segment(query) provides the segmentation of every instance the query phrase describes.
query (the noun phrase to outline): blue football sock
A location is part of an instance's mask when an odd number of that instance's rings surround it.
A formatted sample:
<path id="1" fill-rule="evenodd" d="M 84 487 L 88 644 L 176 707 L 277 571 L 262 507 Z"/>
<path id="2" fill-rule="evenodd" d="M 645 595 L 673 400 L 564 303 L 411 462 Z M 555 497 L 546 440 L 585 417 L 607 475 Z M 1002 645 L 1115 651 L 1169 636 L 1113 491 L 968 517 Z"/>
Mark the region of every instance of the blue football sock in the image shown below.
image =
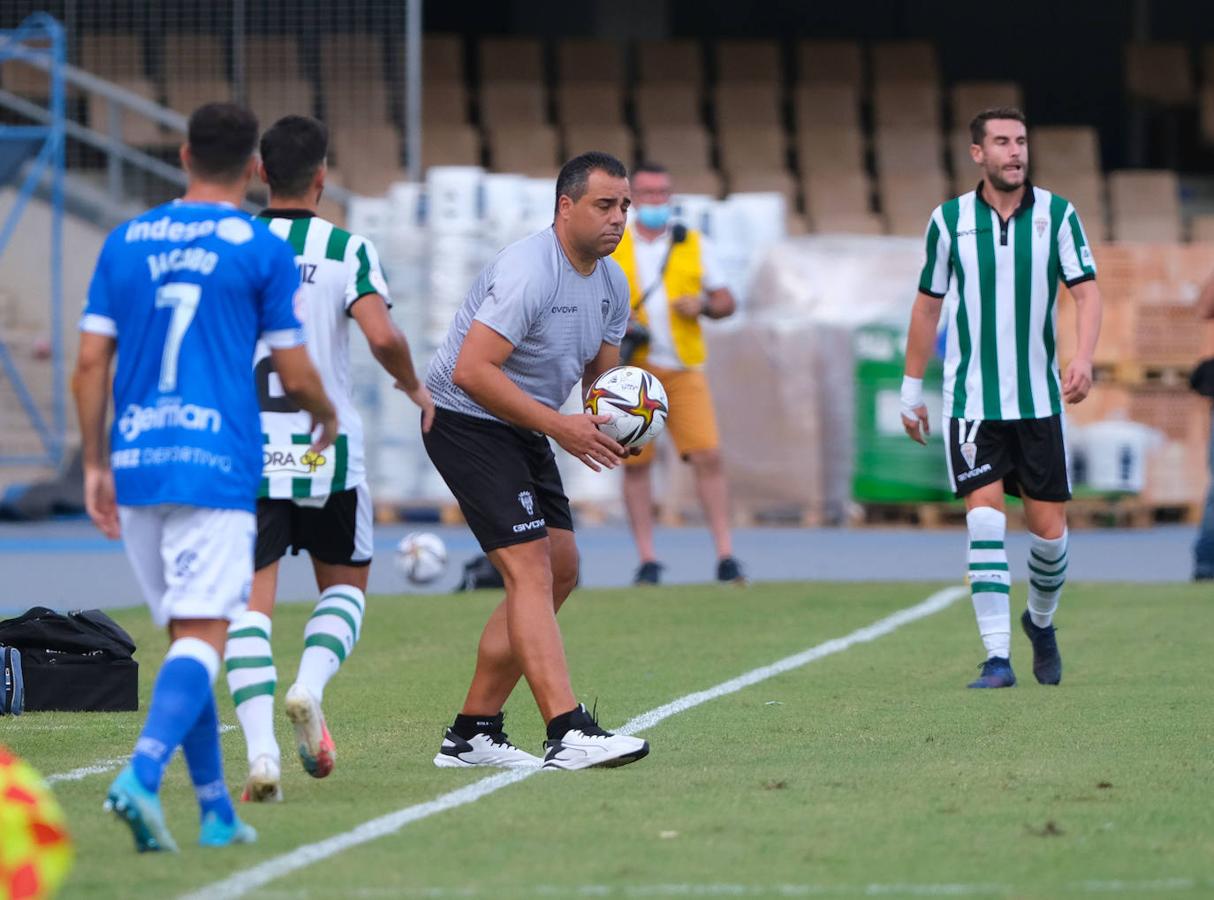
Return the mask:
<path id="1" fill-rule="evenodd" d="M 235 814 L 223 775 L 222 757 L 219 736 L 219 723 L 213 691 L 208 691 L 208 698 L 195 723 L 182 742 L 183 753 L 200 807 L 200 816 L 205 817 L 208 812 L 215 811 L 224 823 L 232 823 Z"/>
<path id="2" fill-rule="evenodd" d="M 206 642 L 196 638 L 182 638 L 173 643 L 158 674 L 144 727 L 134 749 L 130 763 L 142 787 L 152 792 L 158 792 L 165 770 L 172 755 L 195 725 L 204 706 L 214 703 L 211 686 L 218 670 L 219 656 Z"/>

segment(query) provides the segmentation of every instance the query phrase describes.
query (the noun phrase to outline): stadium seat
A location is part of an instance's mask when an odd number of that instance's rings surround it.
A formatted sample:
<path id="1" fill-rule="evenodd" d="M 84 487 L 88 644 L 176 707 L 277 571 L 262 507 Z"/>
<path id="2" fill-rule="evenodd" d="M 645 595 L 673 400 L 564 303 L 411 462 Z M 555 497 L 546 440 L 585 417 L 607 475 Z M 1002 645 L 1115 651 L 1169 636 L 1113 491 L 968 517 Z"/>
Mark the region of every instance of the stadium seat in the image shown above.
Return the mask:
<path id="1" fill-rule="evenodd" d="M 832 172 L 859 173 L 866 170 L 864 134 L 855 128 L 802 128 L 797 131 L 797 150 L 799 167 L 803 174 L 811 172 L 822 174 Z"/>
<path id="2" fill-rule="evenodd" d="M 823 230 L 820 223 L 841 219 L 861 218 L 871 214 L 871 188 L 868 176 L 863 172 L 831 172 L 819 173 L 811 171 L 802 178 L 806 212 L 815 230 Z"/>
<path id="3" fill-rule="evenodd" d="M 423 36 L 422 63 L 423 83 L 463 83 L 465 79 L 465 62 L 463 40 L 458 34 L 427 34 Z M 401 59 L 405 58 L 402 50 Z"/>
<path id="4" fill-rule="evenodd" d="M 548 120 L 546 95 L 542 84 L 538 82 L 510 81 L 491 81 L 482 83 L 479 101 L 479 121 L 483 128 L 515 127 L 545 124 Z"/>
<path id="5" fill-rule="evenodd" d="M 293 35 L 250 35 L 246 37 L 244 45 L 244 70 L 246 77 L 246 83 L 250 89 L 260 80 L 267 79 L 278 81 L 303 80 L 305 76 L 300 60 L 298 39 Z"/>
<path id="6" fill-rule="evenodd" d="M 540 177 L 556 176 L 560 166 L 559 147 L 556 131 L 551 126 L 537 125 L 523 126 L 505 125 L 489 130 L 487 135 L 492 169 L 497 172 L 514 173 Z"/>
<path id="7" fill-rule="evenodd" d="M 641 41 L 636 44 L 636 53 L 638 80 L 641 85 L 653 85 L 679 83 L 697 86 L 703 83 L 703 59 L 699 42 L 692 40 L 670 40 L 666 41 Z"/>
<path id="8" fill-rule="evenodd" d="M 469 120 L 469 112 L 468 94 L 464 82 L 446 81 L 427 82 L 423 79 L 422 96 L 422 110 L 423 122 L 427 124 L 464 123 Z"/>
<path id="9" fill-rule="evenodd" d="M 200 106 L 207 103 L 233 100 L 232 85 L 227 79 L 207 80 L 200 80 L 190 81 L 177 81 L 167 83 L 165 87 L 165 102 L 168 107 L 187 116 Z M 263 129 L 270 123 L 259 121 Z"/>
<path id="10" fill-rule="evenodd" d="M 883 41 L 872 44 L 871 50 L 874 84 L 878 85 L 890 82 L 912 83 L 921 82 L 937 85 L 940 79 L 939 67 L 935 47 L 928 41 Z"/>
<path id="11" fill-rule="evenodd" d="M 1125 87 L 1131 97 L 1165 106 L 1181 106 L 1190 104 L 1195 100 L 1195 95 L 1189 51 L 1185 43 L 1132 43 L 1125 46 Z"/>
<path id="12" fill-rule="evenodd" d="M 428 125 L 422 132 L 422 163 L 424 168 L 434 165 L 463 165 L 478 166 L 482 164 L 481 140 L 477 131 L 469 125 L 460 125 L 449 124 L 440 126 Z"/>
<path id="13" fill-rule="evenodd" d="M 109 80 L 123 79 L 127 81 L 147 78 L 143 42 L 140 36 L 134 33 L 100 32 L 86 31 L 80 34 L 79 56 L 80 66 L 93 74 Z"/>
<path id="14" fill-rule="evenodd" d="M 794 87 L 793 114 L 796 130 L 831 128 L 859 130 L 860 126 L 860 101 L 858 89 L 853 85 L 842 83 L 823 83 L 819 84 L 799 84 Z"/>
<path id="15" fill-rule="evenodd" d="M 941 101 L 939 90 L 934 84 L 926 82 L 880 82 L 875 85 L 873 91 L 874 121 L 876 128 L 930 128 L 939 130 Z"/>
<path id="16" fill-rule="evenodd" d="M 166 86 L 179 81 L 201 81 L 216 82 L 228 79 L 228 68 L 223 40 L 217 35 L 187 32 L 170 32 L 165 34 L 162 45 L 161 72 Z"/>
<path id="17" fill-rule="evenodd" d="M 779 85 L 775 84 L 747 83 L 726 83 L 717 85 L 715 93 L 715 121 L 718 129 L 735 128 L 743 126 L 782 127 L 782 116 Z"/>
<path id="18" fill-rule="evenodd" d="M 631 166 L 635 156 L 633 135 L 624 125 L 609 125 L 593 124 L 565 124 L 564 129 L 564 158 L 570 158 L 585 151 L 596 150 L 612 154 L 622 161 L 626 166 Z"/>
<path id="19" fill-rule="evenodd" d="M 405 178 L 401 164 L 400 139 L 396 129 L 389 125 L 365 125 L 336 129 L 331 132 L 331 148 L 334 164 L 340 173 L 343 185 L 356 193 L 372 196 L 383 195 L 391 183 Z"/>
<path id="20" fill-rule="evenodd" d="M 1214 242 L 1214 214 L 1202 214 L 1193 217 L 1190 223 L 1190 237 L 1193 242 L 1209 243 Z"/>
<path id="21" fill-rule="evenodd" d="M 543 49 L 539 39 L 522 37 L 492 37 L 481 39 L 478 47 L 479 79 L 482 86 L 503 82 L 522 82 L 532 84 L 543 84 L 546 74 L 543 57 Z"/>
<path id="22" fill-rule="evenodd" d="M 709 169 L 702 169 L 696 170 L 679 166 L 677 162 L 671 170 L 675 194 L 683 194 L 702 195 L 717 198 L 721 197 L 723 193 L 723 185 L 721 177 L 716 171 Z M 659 163 L 667 164 L 668 160 L 657 159 Z"/>
<path id="23" fill-rule="evenodd" d="M 788 166 L 787 143 L 784 131 L 777 127 L 736 127 L 722 128 L 718 133 L 718 146 L 722 169 L 733 178 L 748 171 L 785 171 Z"/>
<path id="24" fill-rule="evenodd" d="M 385 82 L 385 43 L 382 35 L 370 33 L 327 33 L 320 36 L 320 67 L 319 72 L 323 89 L 334 83 L 364 85 L 368 83 L 381 84 Z"/>
<path id="25" fill-rule="evenodd" d="M 964 81 L 954 84 L 950 90 L 950 105 L 952 128 L 957 129 L 968 129 L 969 122 L 980 112 L 988 108 L 1009 107 L 1023 109 L 1023 97 L 1020 87 L 1017 83 L 1008 81 Z"/>
<path id="26" fill-rule="evenodd" d="M 943 169 L 924 167 L 913 175 L 899 173 L 885 176 L 879 182 L 881 209 L 888 223 L 890 234 L 920 236 L 925 233 L 933 209 L 947 198 L 948 186 Z"/>
<path id="27" fill-rule="evenodd" d="M 22 97 L 43 99 L 49 97 L 51 88 L 49 75 L 46 71 L 17 59 L 10 58 L 0 62 L 0 87 Z M 28 39 L 22 43 L 32 49 L 36 47 L 48 48 L 50 43 Z"/>
<path id="28" fill-rule="evenodd" d="M 666 83 L 662 84 L 640 84 L 636 87 L 634 99 L 637 125 L 641 131 L 648 126 L 698 126 L 702 123 L 700 89 L 692 83 Z"/>
<path id="29" fill-rule="evenodd" d="M 908 128 L 904 129 L 881 129 L 876 132 L 874 142 L 877 174 L 882 175 L 898 173 L 911 175 L 922 170 L 940 170 L 943 166 L 942 142 L 940 132 L 934 129 Z"/>
<path id="30" fill-rule="evenodd" d="M 247 104 L 257 117 L 263 129 L 272 124 L 280 118 L 287 115 L 315 115 L 315 103 L 313 87 L 310 82 L 301 78 L 285 80 L 269 80 L 262 77 L 247 82 Z"/>
<path id="31" fill-rule="evenodd" d="M 720 40 L 715 46 L 716 76 L 718 83 L 733 83 L 752 82 L 776 84 L 783 81 L 783 64 L 780 44 L 776 41 L 756 40 Z"/>
<path id="32" fill-rule="evenodd" d="M 849 41 L 826 41 L 804 40 L 797 44 L 797 82 L 807 84 L 847 84 L 859 90 L 864 86 L 864 67 L 860 44 Z"/>
<path id="33" fill-rule="evenodd" d="M 1073 172 L 1061 174 L 1037 185 L 1065 198 L 1072 203 L 1079 215 L 1089 240 L 1095 243 L 1106 241 L 1108 237 L 1107 214 L 1104 177 L 1100 173 L 1084 172 Z"/>
<path id="34" fill-rule="evenodd" d="M 1214 143 L 1214 84 L 1202 84 L 1199 96 L 1199 108 L 1200 124 L 1202 140 L 1209 145 Z"/>
<path id="35" fill-rule="evenodd" d="M 644 129 L 640 135 L 643 159 L 659 161 L 672 171 L 679 170 L 700 172 L 712 169 L 709 138 L 703 127 L 695 125 L 675 126 L 655 126 Z"/>
<path id="36" fill-rule="evenodd" d="M 121 123 L 120 134 L 123 141 L 136 147 L 149 148 L 166 148 L 180 144 L 180 135 L 174 136 L 162 130 L 158 124 L 140 114 L 120 110 Z M 109 105 L 107 100 L 99 94 L 88 94 L 88 120 L 91 127 L 98 131 L 108 134 L 109 128 L 108 115 Z M 150 81 L 145 78 L 113 78 L 116 85 L 149 100 L 157 101 L 158 97 Z"/>
<path id="37" fill-rule="evenodd" d="M 324 98 L 325 120 L 332 126 L 357 126 L 364 121 L 373 127 L 390 122 L 392 118 L 391 98 L 387 84 L 380 80 L 368 79 L 358 83 L 347 80 L 332 80 L 324 82 Z"/>
<path id="38" fill-rule="evenodd" d="M 1108 180 L 1109 187 L 1112 237 L 1118 241 L 1177 242 L 1181 240 L 1183 231 L 1180 212 L 1178 176 L 1172 170 L 1118 170 L 1110 173 Z"/>
<path id="39" fill-rule="evenodd" d="M 556 46 L 557 76 L 559 84 L 589 83 L 614 85 L 617 89 L 625 83 L 624 59 L 621 45 L 615 41 L 583 38 L 567 38 L 560 41 Z"/>
<path id="40" fill-rule="evenodd" d="M 972 138 L 968 127 L 957 127 L 951 132 L 948 142 L 949 162 L 952 175 L 952 189 L 955 194 L 960 194 L 972 188 L 982 176 L 981 171 L 974 162 L 970 154 Z M 1030 172 L 1034 163 L 1033 149 L 1030 145 Z"/>
<path id="41" fill-rule="evenodd" d="M 607 82 L 573 82 L 563 81 L 558 83 L 556 92 L 557 106 L 557 121 L 564 125 L 592 125 L 613 126 L 622 125 L 624 121 L 623 95 L 618 84 Z"/>
<path id="42" fill-rule="evenodd" d="M 1029 137 L 1030 159 L 1031 168 L 1042 175 L 1063 172 L 1099 172 L 1100 167 L 1099 139 L 1095 128 L 1084 126 L 1041 126 L 1031 129 Z"/>
<path id="43" fill-rule="evenodd" d="M 772 193 L 779 193 L 785 198 L 787 214 L 795 214 L 798 208 L 798 186 L 796 181 L 787 170 L 747 170 L 729 174 L 728 179 L 728 190 L 730 194 L 751 192 Z"/>

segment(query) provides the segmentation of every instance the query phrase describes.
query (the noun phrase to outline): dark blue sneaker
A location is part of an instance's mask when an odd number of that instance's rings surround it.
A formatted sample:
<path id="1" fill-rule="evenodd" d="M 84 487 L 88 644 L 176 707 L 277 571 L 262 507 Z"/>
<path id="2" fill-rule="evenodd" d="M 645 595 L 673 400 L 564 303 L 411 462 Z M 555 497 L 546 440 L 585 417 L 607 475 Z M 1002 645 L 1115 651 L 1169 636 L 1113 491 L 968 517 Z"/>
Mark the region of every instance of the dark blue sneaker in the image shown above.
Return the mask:
<path id="1" fill-rule="evenodd" d="M 990 657 L 980 666 L 982 673 L 978 679 L 968 685 L 968 688 L 981 689 L 1010 687 L 1015 685 L 1016 680 L 1008 658 L 996 657 Z"/>
<path id="2" fill-rule="evenodd" d="M 721 557 L 718 563 L 716 577 L 719 582 L 743 585 L 747 583 L 745 573 L 737 559 L 731 556 Z"/>
<path id="3" fill-rule="evenodd" d="M 1062 662 L 1056 641 L 1056 628 L 1052 625 L 1043 628 L 1035 625 L 1027 608 L 1021 616 L 1022 627 L 1033 647 L 1033 672 L 1039 684 L 1056 685 L 1060 683 L 1062 672 Z"/>
<path id="4" fill-rule="evenodd" d="M 634 576 L 633 585 L 659 585 L 661 576 L 662 565 L 655 561 L 644 561 L 639 567 Z"/>

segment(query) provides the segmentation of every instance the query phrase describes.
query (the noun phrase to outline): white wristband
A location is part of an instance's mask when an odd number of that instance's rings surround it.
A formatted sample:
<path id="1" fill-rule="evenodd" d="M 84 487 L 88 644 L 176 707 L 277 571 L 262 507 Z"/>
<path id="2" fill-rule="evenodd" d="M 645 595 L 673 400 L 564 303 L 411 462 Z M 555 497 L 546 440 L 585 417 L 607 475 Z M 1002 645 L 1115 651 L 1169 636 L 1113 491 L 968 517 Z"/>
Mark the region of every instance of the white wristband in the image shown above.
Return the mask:
<path id="1" fill-rule="evenodd" d="M 917 410 L 924 406 L 923 391 L 923 379 L 904 375 L 900 395 L 900 404 L 902 417 L 913 422 L 918 420 Z"/>

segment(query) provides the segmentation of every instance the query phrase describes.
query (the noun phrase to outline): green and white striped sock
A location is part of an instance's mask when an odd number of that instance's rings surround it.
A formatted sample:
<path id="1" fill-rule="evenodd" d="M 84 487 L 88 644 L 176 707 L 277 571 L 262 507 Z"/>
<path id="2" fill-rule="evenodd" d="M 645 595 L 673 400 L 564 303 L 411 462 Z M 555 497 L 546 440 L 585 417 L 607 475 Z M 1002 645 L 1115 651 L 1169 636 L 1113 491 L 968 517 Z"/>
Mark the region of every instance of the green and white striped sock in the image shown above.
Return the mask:
<path id="1" fill-rule="evenodd" d="M 1049 627 L 1058 606 L 1061 591 L 1066 579 L 1069 533 L 1065 531 L 1058 539 L 1046 539 L 1032 534 L 1028 564 L 1029 578 L 1028 611 L 1032 620 L 1038 627 Z"/>
<path id="2" fill-rule="evenodd" d="M 966 514 L 969 534 L 969 577 L 973 605 L 978 626 L 988 657 L 1010 658 L 1010 575 L 1005 546 L 1006 518 L 1004 513 L 989 507 L 977 507 Z"/>
<path id="3" fill-rule="evenodd" d="M 270 618 L 261 612 L 246 611 L 230 624 L 225 653 L 225 667 L 228 686 L 232 696 L 238 719 L 246 738 L 248 759 L 251 764 L 260 755 L 271 755 L 277 762 L 280 758 L 280 751 L 274 736 L 273 706 L 277 680 L 276 669 L 273 662 L 270 642 L 272 629 Z"/>
<path id="4" fill-rule="evenodd" d="M 305 646 L 296 683 L 305 687 L 319 702 L 322 698 L 326 684 L 352 652 L 360 634 L 365 607 L 365 598 L 362 591 L 352 585 L 335 585 L 324 591 L 305 629 Z"/>

